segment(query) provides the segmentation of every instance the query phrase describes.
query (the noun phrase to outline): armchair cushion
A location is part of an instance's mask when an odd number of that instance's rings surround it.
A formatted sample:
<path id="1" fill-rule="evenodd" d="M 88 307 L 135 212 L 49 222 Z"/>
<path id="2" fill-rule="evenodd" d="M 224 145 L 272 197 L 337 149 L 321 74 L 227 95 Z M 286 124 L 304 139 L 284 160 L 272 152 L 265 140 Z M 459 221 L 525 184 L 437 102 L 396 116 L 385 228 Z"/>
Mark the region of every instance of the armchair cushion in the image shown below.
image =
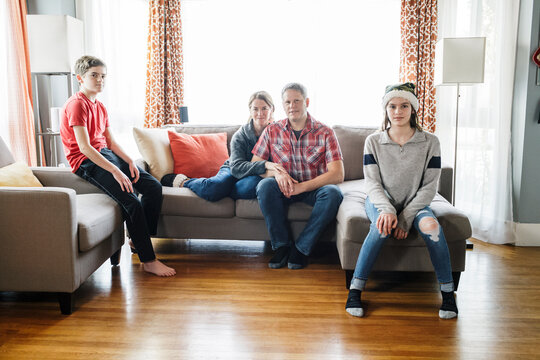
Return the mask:
<path id="1" fill-rule="evenodd" d="M 21 187 L 41 187 L 43 186 L 39 181 L 34 175 L 31 170 L 27 165 L 22 162 L 16 162 L 9 165 L 0 168 L 0 186 Z"/>
<path id="2" fill-rule="evenodd" d="M 76 196 L 76 202 L 78 229 L 79 251 L 84 252 L 88 251 L 113 234 L 114 231 L 122 224 L 123 220 L 122 214 L 120 209 L 110 197 L 104 194 L 85 194 Z"/>

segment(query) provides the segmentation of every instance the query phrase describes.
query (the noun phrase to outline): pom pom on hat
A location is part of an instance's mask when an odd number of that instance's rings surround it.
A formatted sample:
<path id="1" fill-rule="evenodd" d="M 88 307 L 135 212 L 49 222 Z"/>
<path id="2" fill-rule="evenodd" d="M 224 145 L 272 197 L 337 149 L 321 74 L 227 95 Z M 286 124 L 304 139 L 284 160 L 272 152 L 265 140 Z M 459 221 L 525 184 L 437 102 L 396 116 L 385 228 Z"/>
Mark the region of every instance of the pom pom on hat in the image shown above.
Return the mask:
<path id="1" fill-rule="evenodd" d="M 387 86 L 385 90 L 385 94 L 382 100 L 382 106 L 385 111 L 388 103 L 392 98 L 399 97 L 406 99 L 410 102 L 415 111 L 418 111 L 419 103 L 417 98 L 415 94 L 415 84 L 409 82 L 405 83 L 392 85 Z"/>

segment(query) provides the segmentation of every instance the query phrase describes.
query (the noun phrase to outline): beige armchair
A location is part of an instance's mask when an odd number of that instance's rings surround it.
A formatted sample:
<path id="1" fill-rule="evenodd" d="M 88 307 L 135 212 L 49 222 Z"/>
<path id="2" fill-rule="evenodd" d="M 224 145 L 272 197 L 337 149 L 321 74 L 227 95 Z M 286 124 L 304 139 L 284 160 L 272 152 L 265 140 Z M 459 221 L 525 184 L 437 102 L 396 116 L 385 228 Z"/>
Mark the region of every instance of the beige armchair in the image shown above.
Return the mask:
<path id="1" fill-rule="evenodd" d="M 124 233 L 123 220 L 120 208 L 112 199 L 95 187 L 64 168 L 32 168 L 34 174 L 45 187 L 0 187 L 0 291 L 56 292 L 59 296 L 59 303 L 62 314 L 72 314 L 74 302 L 73 294 L 86 279 L 110 257 L 111 265 L 118 265 L 121 247 L 124 242 Z M 0 137 L 0 168 L 13 163 L 14 158 Z"/>

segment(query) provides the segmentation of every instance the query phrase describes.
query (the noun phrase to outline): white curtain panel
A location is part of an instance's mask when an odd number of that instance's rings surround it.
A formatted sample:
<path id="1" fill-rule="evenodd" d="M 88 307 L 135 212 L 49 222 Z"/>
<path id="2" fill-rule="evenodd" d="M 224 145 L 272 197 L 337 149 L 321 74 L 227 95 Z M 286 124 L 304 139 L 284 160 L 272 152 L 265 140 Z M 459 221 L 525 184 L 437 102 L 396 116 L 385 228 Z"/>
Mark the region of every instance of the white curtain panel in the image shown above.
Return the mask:
<path id="1" fill-rule="evenodd" d="M 148 26 L 148 0 L 76 0 L 77 17 L 84 22 L 85 44 L 85 54 L 96 56 L 102 59 L 107 65 L 107 77 L 105 89 L 97 98 L 107 107 L 112 129 L 116 139 L 131 157 L 138 158 L 140 156 L 133 138 L 132 131 L 133 126 L 142 127 L 144 120 Z"/>
<path id="2" fill-rule="evenodd" d="M 516 242 L 513 231 L 512 208 L 511 131 L 511 120 L 517 31 L 518 27 L 519 0 L 439 0 L 439 38 L 485 36 L 486 42 L 485 83 L 468 86 L 460 86 L 459 119 L 457 158 L 456 207 L 465 212 L 471 221 L 473 228 L 473 237 L 487 242 L 499 244 Z M 437 134 L 441 140 L 443 163 L 453 164 L 456 102 L 456 86 L 438 86 L 437 91 Z"/>

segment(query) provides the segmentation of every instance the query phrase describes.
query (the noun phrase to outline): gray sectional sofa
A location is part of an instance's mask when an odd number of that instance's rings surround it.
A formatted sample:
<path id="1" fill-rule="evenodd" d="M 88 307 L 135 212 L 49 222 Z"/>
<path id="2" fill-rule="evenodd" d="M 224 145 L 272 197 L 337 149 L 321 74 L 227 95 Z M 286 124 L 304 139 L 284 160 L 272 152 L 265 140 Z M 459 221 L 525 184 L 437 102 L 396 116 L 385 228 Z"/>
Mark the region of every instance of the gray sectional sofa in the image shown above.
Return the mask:
<path id="1" fill-rule="evenodd" d="M 157 236 L 167 238 L 225 239 L 248 240 L 270 240 L 264 219 L 256 199 L 234 201 L 229 197 L 216 202 L 209 202 L 200 198 L 189 189 L 164 187 L 163 191 L 164 197 Z M 335 242 L 337 247 L 342 268 L 346 271 L 347 284 L 349 282 L 363 241 L 369 230 L 369 221 L 364 210 L 365 198 L 363 172 L 363 148 L 366 137 L 377 129 L 364 127 L 333 126 L 344 157 L 345 181 L 339 185 L 345 197 L 337 214 L 336 222 L 328 227 L 320 240 Z M 466 241 L 471 235 L 471 226 L 466 216 L 451 205 L 448 201 L 451 197 L 452 168 L 443 168 L 438 192 L 431 206 L 445 232 L 450 252 L 456 287 L 459 281 L 459 275 L 465 268 Z M 413 228 L 406 240 L 388 239 L 375 265 L 374 270 L 385 271 L 434 271 L 424 241 Z M 228 141 L 241 125 L 218 125 L 214 126 L 194 125 L 179 125 L 170 127 L 166 130 L 192 134 L 227 132 Z M 289 207 L 288 215 L 293 235 L 298 236 L 310 215 L 311 207 L 302 203 L 296 203 Z M 140 159 L 139 164 L 149 170 L 149 164 Z"/>

